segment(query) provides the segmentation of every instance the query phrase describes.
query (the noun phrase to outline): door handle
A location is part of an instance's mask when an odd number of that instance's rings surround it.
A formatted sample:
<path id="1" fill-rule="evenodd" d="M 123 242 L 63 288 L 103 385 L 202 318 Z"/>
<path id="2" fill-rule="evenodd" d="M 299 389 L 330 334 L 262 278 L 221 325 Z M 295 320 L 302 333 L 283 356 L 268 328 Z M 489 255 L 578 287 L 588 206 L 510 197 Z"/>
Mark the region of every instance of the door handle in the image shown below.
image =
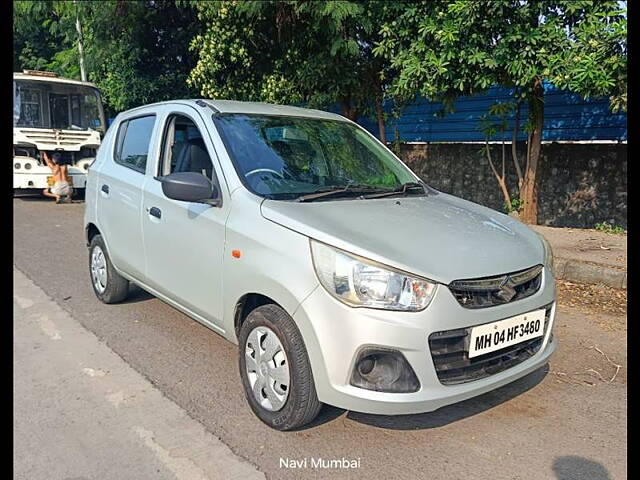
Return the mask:
<path id="1" fill-rule="evenodd" d="M 105 193 L 105 194 L 109 194 L 109 186 L 105 184 L 103 184 L 101 188 L 101 191 Z"/>
<path id="2" fill-rule="evenodd" d="M 161 211 L 159 208 L 155 207 L 151 207 L 151 208 L 147 210 L 149 214 L 150 215 L 155 217 L 159 219 L 161 218 Z"/>

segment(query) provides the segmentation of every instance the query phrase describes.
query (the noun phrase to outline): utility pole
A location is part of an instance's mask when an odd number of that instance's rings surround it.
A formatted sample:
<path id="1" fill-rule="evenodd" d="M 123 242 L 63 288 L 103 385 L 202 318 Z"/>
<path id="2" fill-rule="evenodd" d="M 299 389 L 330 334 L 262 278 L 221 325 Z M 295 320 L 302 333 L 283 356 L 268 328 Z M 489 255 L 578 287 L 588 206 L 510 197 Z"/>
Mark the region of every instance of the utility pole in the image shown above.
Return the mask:
<path id="1" fill-rule="evenodd" d="M 82 81 L 86 82 L 87 78 L 85 68 L 83 46 L 83 40 L 82 29 L 79 17 L 79 12 L 78 7 L 77 0 L 74 0 L 74 4 L 76 8 L 76 28 L 78 35 L 78 44 L 79 56 L 81 79 Z"/>

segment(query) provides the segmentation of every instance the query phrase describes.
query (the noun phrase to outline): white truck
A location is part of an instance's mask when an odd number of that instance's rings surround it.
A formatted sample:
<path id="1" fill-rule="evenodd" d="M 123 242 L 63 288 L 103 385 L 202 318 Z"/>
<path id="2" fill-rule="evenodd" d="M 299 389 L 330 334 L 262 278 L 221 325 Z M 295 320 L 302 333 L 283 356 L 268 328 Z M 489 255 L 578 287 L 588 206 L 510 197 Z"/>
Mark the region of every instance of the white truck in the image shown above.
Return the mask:
<path id="1" fill-rule="evenodd" d="M 105 118 L 99 90 L 91 83 L 57 77 L 55 73 L 27 70 L 22 73 L 13 73 L 13 95 L 14 99 L 13 120 L 13 178 L 14 196 L 23 193 L 35 193 L 53 185 L 52 171 L 47 167 L 41 152 L 45 151 L 50 155 L 58 152 L 68 167 L 69 178 L 74 189 L 84 191 L 87 171 L 94 159 L 106 127 Z"/>

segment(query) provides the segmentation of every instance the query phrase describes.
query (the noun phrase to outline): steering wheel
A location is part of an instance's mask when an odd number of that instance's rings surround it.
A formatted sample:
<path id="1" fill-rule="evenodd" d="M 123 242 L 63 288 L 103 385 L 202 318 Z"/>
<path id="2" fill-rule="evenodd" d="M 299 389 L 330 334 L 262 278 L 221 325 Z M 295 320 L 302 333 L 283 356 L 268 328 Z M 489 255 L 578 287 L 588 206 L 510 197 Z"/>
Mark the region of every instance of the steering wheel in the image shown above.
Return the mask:
<path id="1" fill-rule="evenodd" d="M 245 173 L 245 177 L 247 177 L 254 174 L 264 172 L 268 172 L 273 174 L 277 176 L 282 179 L 284 179 L 284 176 L 279 172 L 269 168 L 258 168 Z"/>

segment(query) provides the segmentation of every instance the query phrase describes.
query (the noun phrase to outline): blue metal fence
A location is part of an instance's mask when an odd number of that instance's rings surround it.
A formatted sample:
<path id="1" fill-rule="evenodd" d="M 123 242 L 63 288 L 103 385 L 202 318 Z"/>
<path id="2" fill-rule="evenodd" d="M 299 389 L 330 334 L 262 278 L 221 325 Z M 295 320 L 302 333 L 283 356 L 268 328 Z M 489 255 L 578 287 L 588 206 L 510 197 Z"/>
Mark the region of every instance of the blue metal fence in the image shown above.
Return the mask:
<path id="1" fill-rule="evenodd" d="M 459 98 L 455 103 L 455 112 L 442 116 L 437 114 L 444 107 L 438 102 L 430 102 L 423 98 L 418 98 L 416 102 L 405 108 L 399 119 L 389 118 L 386 127 L 387 141 L 394 141 L 396 127 L 401 141 L 410 142 L 475 142 L 484 141 L 484 134 L 479 130 L 480 116 L 486 113 L 493 102 L 509 102 L 512 98 L 512 90 L 493 86 L 485 94 Z M 543 141 L 575 141 L 596 140 L 627 141 L 627 114 L 622 112 L 611 113 L 608 98 L 584 99 L 573 93 L 557 89 L 548 83 L 545 87 L 545 101 Z M 377 122 L 370 118 L 361 118 L 357 122 L 377 136 L 378 132 Z M 502 135 L 497 135 L 490 140 L 510 140 L 515 114 L 508 117 L 508 130 Z M 521 127 L 527 119 L 528 105 L 523 105 L 521 109 L 520 121 Z M 517 139 L 526 141 L 526 133 L 521 132 Z M 385 104 L 385 111 L 390 112 L 390 106 Z M 330 111 L 338 111 L 337 106 Z"/>
<path id="2" fill-rule="evenodd" d="M 406 107 L 399 118 L 389 118 L 386 124 L 387 141 L 394 141 L 397 128 L 401 142 L 482 142 L 485 138 L 479 127 L 480 119 L 494 102 L 507 102 L 512 100 L 512 90 L 499 87 L 491 87 L 485 94 L 468 97 L 462 97 L 455 101 L 455 112 L 442 116 L 437 114 L 444 107 L 438 102 L 431 102 L 423 98 Z M 588 140 L 611 141 L 627 141 L 627 116 L 625 112 L 611 113 L 608 98 L 584 99 L 573 93 L 557 89 L 549 84 L 545 84 L 545 99 L 543 141 L 584 141 Z M 377 121 L 370 118 L 360 118 L 358 122 L 377 137 L 378 133 Z M 508 130 L 502 135 L 497 135 L 490 140 L 496 141 L 504 139 L 510 142 L 514 119 L 513 113 L 508 119 Z M 521 127 L 527 119 L 528 107 L 525 103 L 521 108 Z M 517 140 L 526 140 L 526 133 L 521 131 Z M 339 113 L 339 106 L 334 106 L 326 110 Z M 391 105 L 385 105 L 385 111 L 391 113 Z M 114 118 L 108 118 L 109 126 Z"/>

